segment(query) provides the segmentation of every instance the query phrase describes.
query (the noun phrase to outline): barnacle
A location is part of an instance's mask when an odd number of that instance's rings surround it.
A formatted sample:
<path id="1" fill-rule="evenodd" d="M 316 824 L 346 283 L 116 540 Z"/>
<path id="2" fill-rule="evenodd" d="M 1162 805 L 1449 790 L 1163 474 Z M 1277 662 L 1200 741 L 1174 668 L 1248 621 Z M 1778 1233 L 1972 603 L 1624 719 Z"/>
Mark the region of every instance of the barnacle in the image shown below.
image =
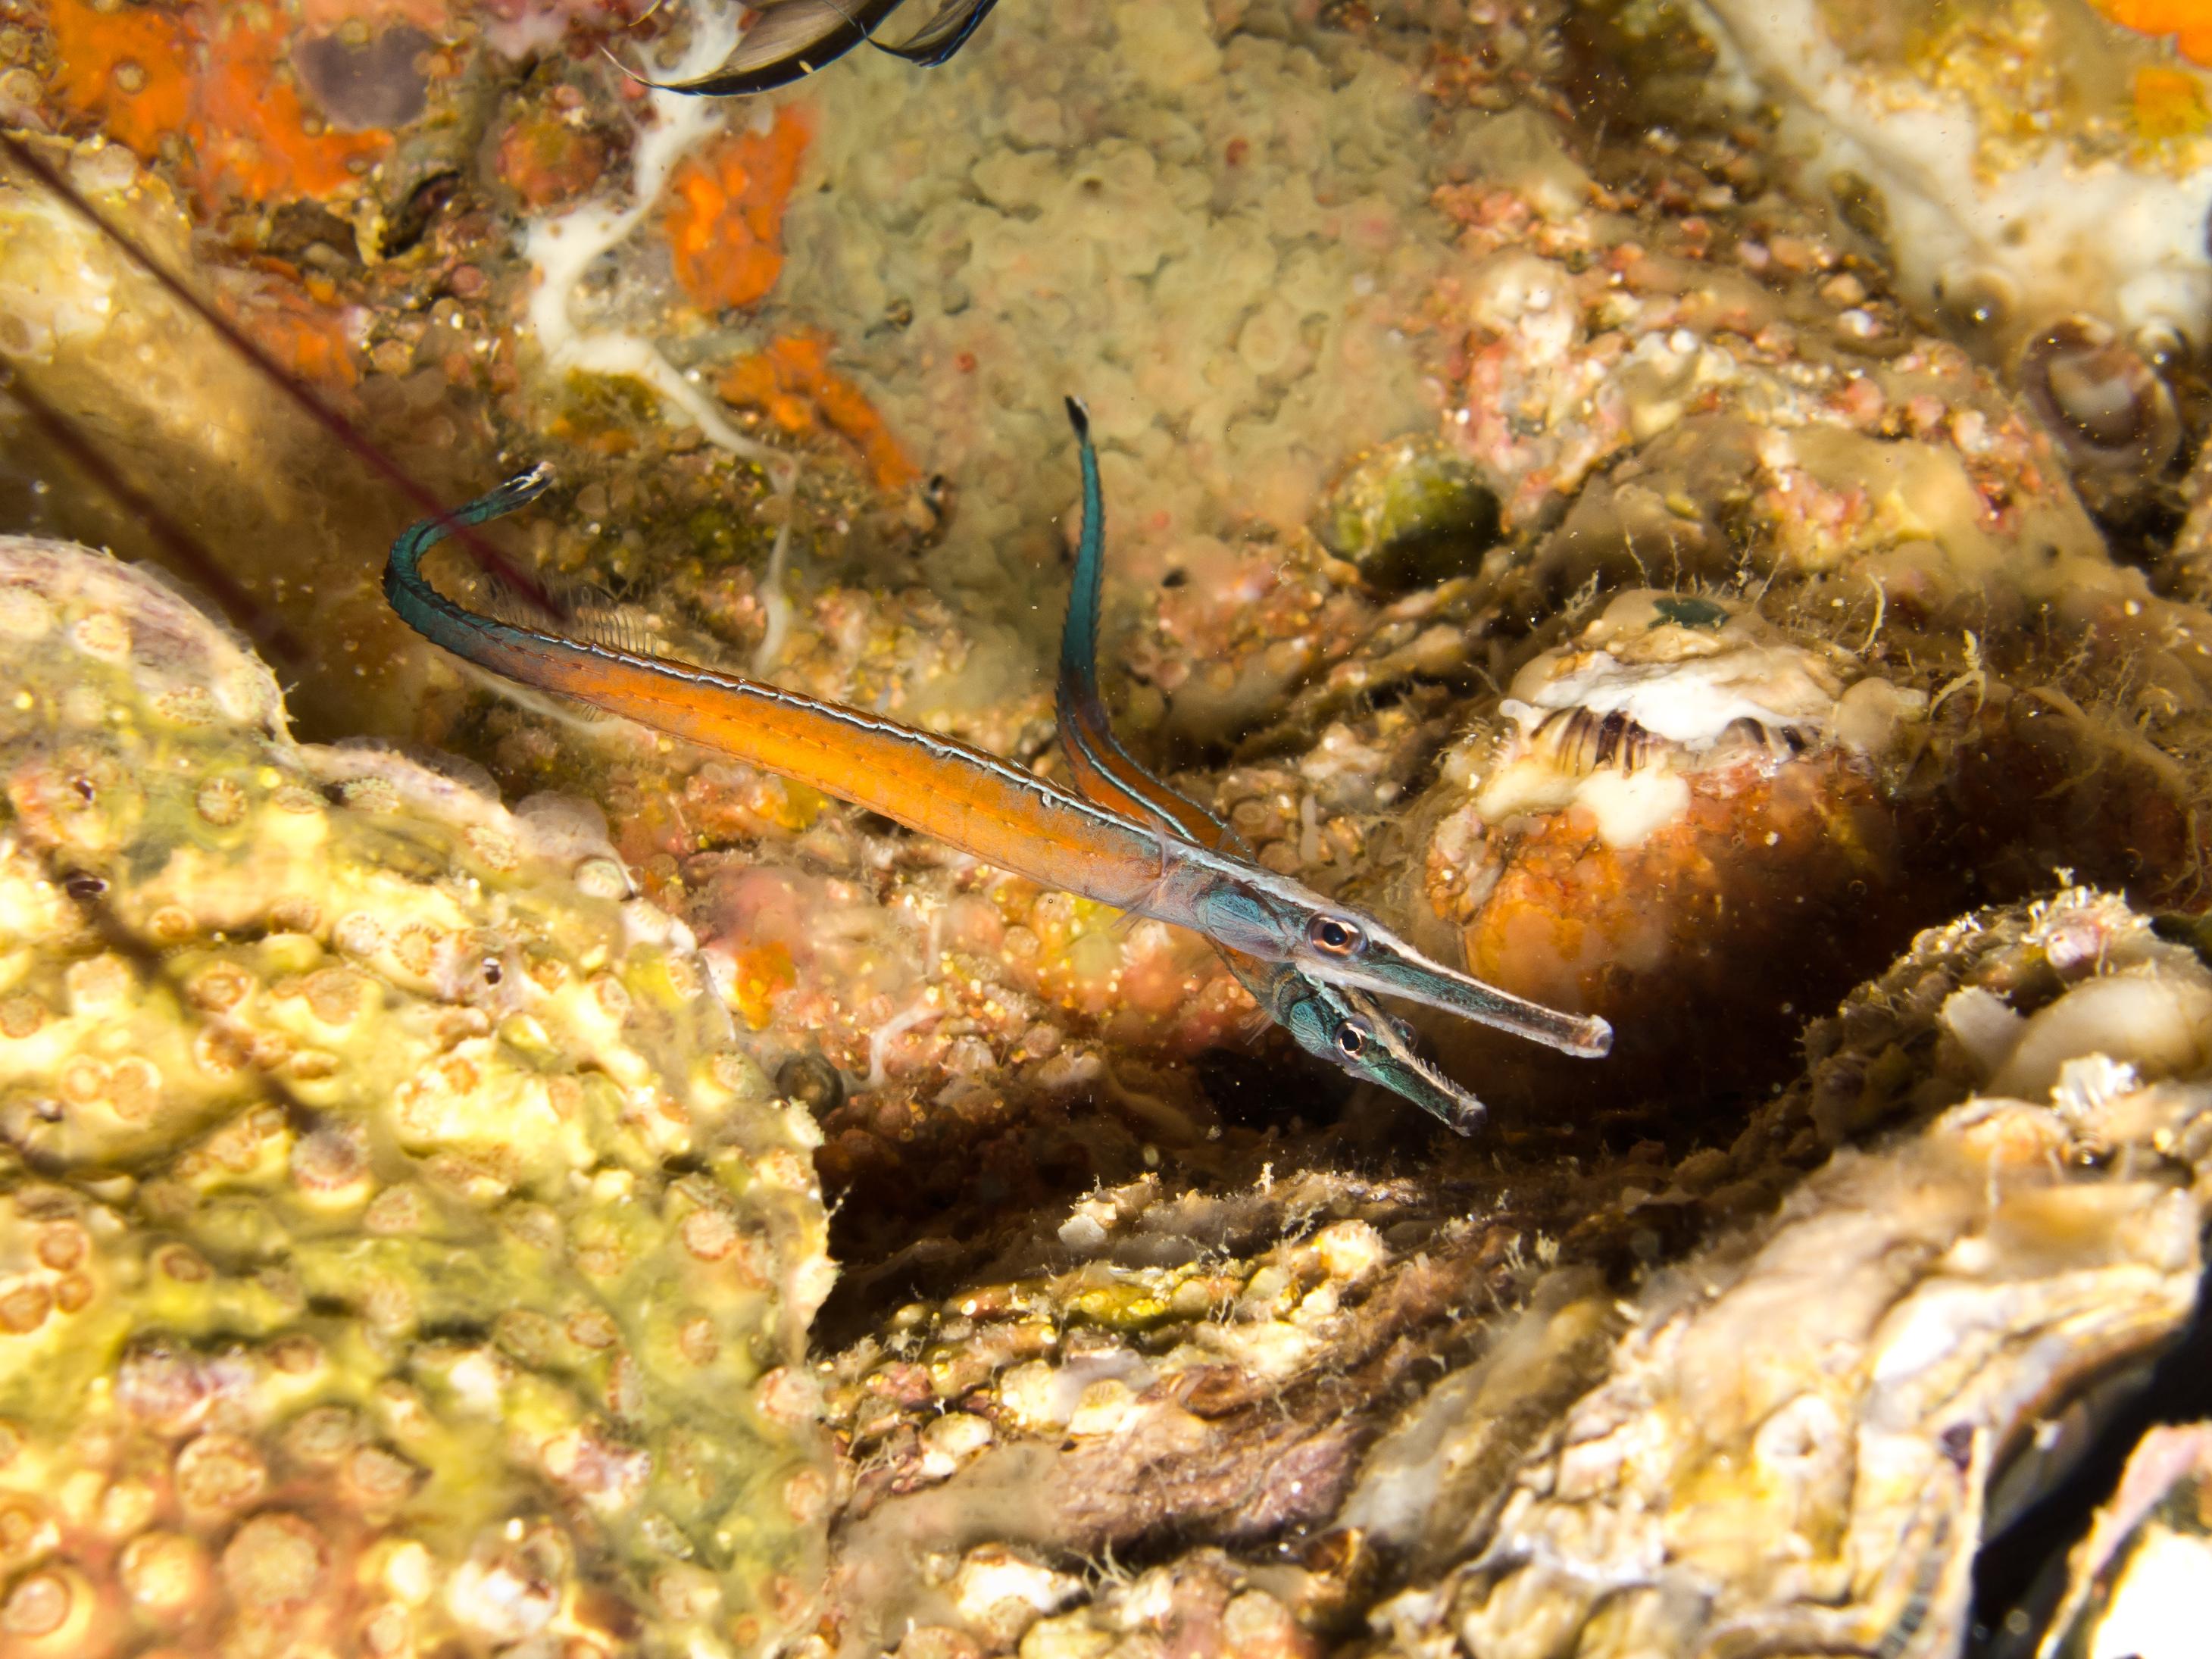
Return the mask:
<path id="1" fill-rule="evenodd" d="M 1601 1010 L 1649 1053 L 1698 1051 L 1710 1066 L 1732 1050 L 1686 1009 L 1705 1005 L 1745 1015 L 1736 964 L 1761 962 L 1758 1013 L 1839 988 L 1844 953 L 1880 941 L 1882 907 L 1905 882 L 1897 817 L 1879 782 L 1895 758 L 1910 754 L 1928 707 L 1927 694 L 1860 670 L 1845 652 L 1784 635 L 1742 601 L 1698 593 L 1630 590 L 1566 641 L 1526 661 L 1498 706 L 1499 730 L 1458 751 L 1415 820 L 1425 826 L 1425 858 L 1406 901 L 1434 938 L 1449 929 L 1474 970 L 1533 995 Z M 1778 966 L 1780 929 L 1794 935 L 1816 915 L 1832 922 L 1830 959 Z"/>
<path id="2" fill-rule="evenodd" d="M 2024 398 L 2061 441 L 2077 465 L 2077 476 L 2093 504 L 2137 494 L 2162 471 L 2181 443 L 2181 424 L 2167 386 L 2136 350 L 2096 319 L 2076 316 L 2058 319 L 2024 347 L 2016 375 Z"/>
<path id="3" fill-rule="evenodd" d="M 101 1656 L 162 1640 L 193 1650 L 482 1650 L 527 1639 L 684 1655 L 764 1652 L 806 1618 L 817 1592 L 828 1481 L 802 1359 L 805 1328 L 830 1281 L 805 1114 L 782 1106 L 742 1056 L 684 930 L 636 900 L 590 817 L 543 803 L 513 813 L 466 785 L 380 750 L 297 747 L 269 673 L 179 597 L 143 573 L 58 543 L 0 542 L 0 622 L 13 693 L 0 722 L 0 1507 L 11 1577 L 0 1613 L 12 1652 Z"/>

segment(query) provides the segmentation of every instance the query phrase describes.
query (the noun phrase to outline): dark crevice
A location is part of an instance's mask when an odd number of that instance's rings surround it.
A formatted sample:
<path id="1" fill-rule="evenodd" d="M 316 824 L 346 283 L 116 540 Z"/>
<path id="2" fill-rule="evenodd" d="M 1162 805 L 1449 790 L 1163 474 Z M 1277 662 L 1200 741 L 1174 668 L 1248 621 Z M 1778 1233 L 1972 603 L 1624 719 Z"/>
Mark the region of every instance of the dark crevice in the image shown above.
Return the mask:
<path id="1" fill-rule="evenodd" d="M 2045 1493 L 1983 1548 L 1975 1564 L 1972 1609 L 1965 1650 L 1966 1659 L 2029 1659 L 2066 1588 L 2066 1555 L 2087 1533 L 2097 1510 L 2112 1498 L 2128 1457 L 2152 1426 L 2212 1419 L 2212 1273 L 2200 1280 L 2195 1312 L 2177 1341 L 2154 1364 L 2142 1386 L 2118 1406 L 2070 1469 Z"/>

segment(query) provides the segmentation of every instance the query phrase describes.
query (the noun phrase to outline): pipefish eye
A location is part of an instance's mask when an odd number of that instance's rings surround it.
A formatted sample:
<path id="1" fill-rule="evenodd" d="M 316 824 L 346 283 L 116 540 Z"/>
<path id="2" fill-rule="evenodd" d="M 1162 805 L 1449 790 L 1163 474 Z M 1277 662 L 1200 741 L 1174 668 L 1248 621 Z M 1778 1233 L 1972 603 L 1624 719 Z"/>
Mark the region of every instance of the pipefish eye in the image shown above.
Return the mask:
<path id="1" fill-rule="evenodd" d="M 1339 1024 L 1333 1036 L 1338 1050 L 1348 1058 L 1357 1058 L 1364 1053 L 1370 1039 L 1370 1032 L 1364 1022 L 1357 1019 L 1347 1019 Z"/>
<path id="2" fill-rule="evenodd" d="M 1357 925 L 1340 918 L 1328 915 L 1316 915 L 1308 925 L 1307 934 L 1309 942 L 1316 948 L 1331 955 L 1350 957 L 1358 952 L 1364 945 L 1364 934 Z"/>

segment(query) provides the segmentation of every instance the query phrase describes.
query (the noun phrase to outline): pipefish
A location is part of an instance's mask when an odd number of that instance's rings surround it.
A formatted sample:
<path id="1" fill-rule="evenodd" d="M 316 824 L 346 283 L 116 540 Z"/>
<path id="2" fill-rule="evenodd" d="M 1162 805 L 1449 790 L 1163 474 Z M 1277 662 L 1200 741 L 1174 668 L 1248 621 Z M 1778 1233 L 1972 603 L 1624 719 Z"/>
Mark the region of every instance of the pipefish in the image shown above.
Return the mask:
<path id="1" fill-rule="evenodd" d="M 475 614 L 439 595 L 420 573 L 422 553 L 450 533 L 466 541 L 480 562 L 543 604 L 543 593 L 472 529 L 537 497 L 550 476 L 533 471 L 456 512 L 444 513 L 423 487 L 248 341 L 240 330 L 19 142 L 0 132 L 0 149 L 129 256 L 262 374 L 344 444 L 439 516 L 403 532 L 388 557 L 384 588 L 397 613 L 433 641 L 506 677 L 599 705 L 811 783 L 1039 881 L 1201 933 L 1222 947 L 1267 962 L 1292 962 L 1320 982 L 1407 996 L 1590 1057 L 1610 1048 L 1610 1026 L 1524 1003 L 1429 959 L 1370 920 L 1224 851 L 1098 806 L 969 746 L 741 678 L 544 632 Z M 1089 483 L 1091 523 L 1103 523 L 1095 477 Z"/>
<path id="2" fill-rule="evenodd" d="M 396 613 L 433 642 L 501 677 L 604 709 L 796 779 L 1032 880 L 1201 933 L 1224 948 L 1267 962 L 1291 962 L 1326 983 L 1406 996 L 1587 1056 L 1610 1047 L 1609 1025 L 1528 1003 L 1430 959 L 1369 918 L 1225 851 L 1092 802 L 975 747 L 842 705 L 740 676 L 475 613 L 437 592 L 422 574 L 422 556 L 455 528 L 479 525 L 534 501 L 551 483 L 542 465 L 441 518 L 415 524 L 392 544 L 383 587 Z"/>
<path id="3" fill-rule="evenodd" d="M 1078 789 L 1085 798 L 1206 847 L 1247 854 L 1240 836 L 1211 813 L 1170 787 L 1131 756 L 1114 734 L 1098 686 L 1096 664 L 1103 576 L 1103 494 L 1085 410 L 1072 398 L 1066 409 L 1078 438 L 1083 472 L 1084 519 L 1061 640 L 1055 696 L 1060 738 Z M 1462 1134 L 1472 1134 L 1487 1115 L 1481 1102 L 1434 1069 L 1414 1051 L 1409 1034 L 1364 991 L 1332 986 L 1289 962 L 1264 963 L 1223 949 L 1221 958 L 1269 1018 L 1283 1027 L 1303 1049 L 1348 1073 L 1395 1092 Z"/>

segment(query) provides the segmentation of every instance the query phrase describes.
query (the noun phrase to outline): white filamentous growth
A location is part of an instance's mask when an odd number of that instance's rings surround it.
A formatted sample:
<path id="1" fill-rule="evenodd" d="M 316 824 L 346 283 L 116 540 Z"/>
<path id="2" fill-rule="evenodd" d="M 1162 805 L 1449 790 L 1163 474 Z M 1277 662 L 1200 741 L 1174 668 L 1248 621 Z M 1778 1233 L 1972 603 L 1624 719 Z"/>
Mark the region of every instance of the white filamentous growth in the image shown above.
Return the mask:
<path id="1" fill-rule="evenodd" d="M 945 1011 L 933 1005 L 926 994 L 875 1028 L 869 1036 L 869 1067 L 866 1085 L 869 1089 L 882 1089 L 890 1081 L 886 1066 L 890 1044 L 906 1031 L 942 1018 Z"/>
<path id="2" fill-rule="evenodd" d="M 790 512 L 787 511 L 775 537 L 769 564 L 758 590 L 763 612 L 763 630 L 751 665 L 756 675 L 767 676 L 779 658 L 793 618 L 793 609 L 783 590 L 792 528 Z M 781 487 L 788 507 L 789 484 Z M 795 483 L 796 468 L 793 467 L 792 482 Z"/>
<path id="3" fill-rule="evenodd" d="M 656 90 L 647 96 L 654 121 L 641 131 L 633 152 L 629 206 L 617 208 L 605 199 L 529 223 L 525 238 L 525 252 L 540 276 L 526 313 L 550 369 L 630 377 L 648 385 L 668 407 L 692 421 L 714 445 L 765 468 L 785 501 L 785 514 L 762 594 L 768 625 L 754 665 L 757 672 L 770 668 L 787 632 L 792 608 L 781 590 L 790 532 L 790 501 L 799 473 L 797 460 L 744 434 L 647 340 L 625 331 L 580 328 L 570 309 L 578 282 L 592 263 L 623 241 L 655 204 L 676 164 L 723 124 L 724 105 L 714 100 Z M 704 75 L 727 58 L 741 37 L 735 6 L 702 3 L 695 14 L 690 43 L 662 74 L 679 82 Z"/>

